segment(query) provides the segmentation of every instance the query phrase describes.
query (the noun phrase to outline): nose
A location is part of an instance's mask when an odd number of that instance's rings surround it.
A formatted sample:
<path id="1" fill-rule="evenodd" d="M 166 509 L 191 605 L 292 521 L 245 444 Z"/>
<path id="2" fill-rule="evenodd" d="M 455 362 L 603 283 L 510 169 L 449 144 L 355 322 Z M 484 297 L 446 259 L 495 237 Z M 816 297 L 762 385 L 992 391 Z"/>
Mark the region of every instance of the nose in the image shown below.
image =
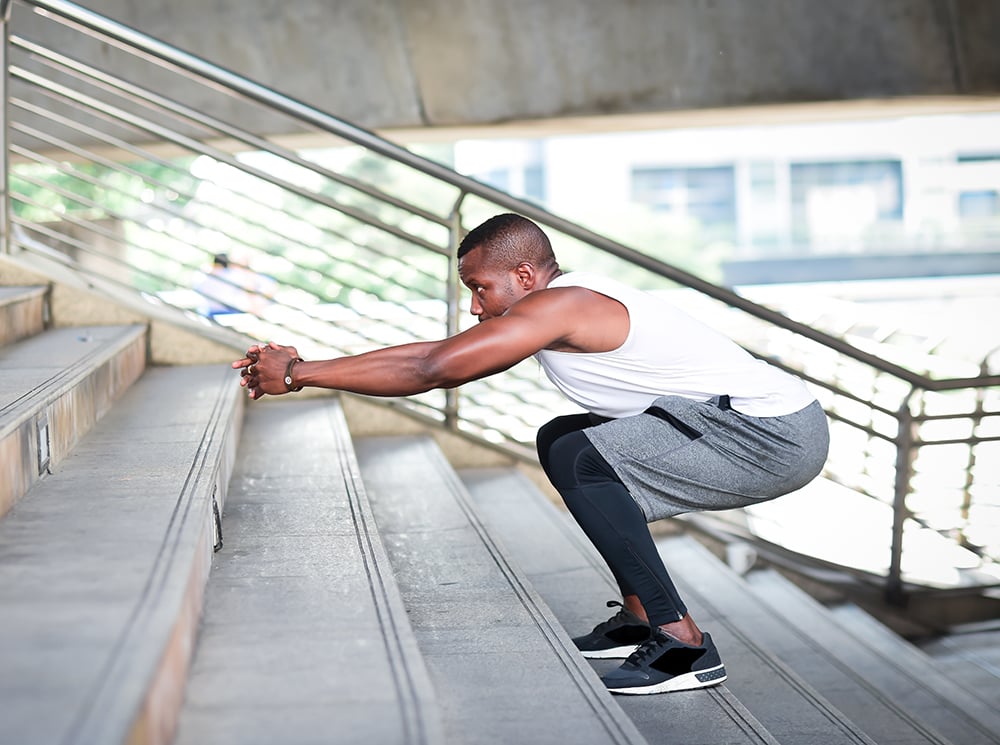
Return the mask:
<path id="1" fill-rule="evenodd" d="M 470 308 L 470 313 L 475 316 L 478 317 L 483 314 L 483 308 L 474 292 L 471 299 Z"/>

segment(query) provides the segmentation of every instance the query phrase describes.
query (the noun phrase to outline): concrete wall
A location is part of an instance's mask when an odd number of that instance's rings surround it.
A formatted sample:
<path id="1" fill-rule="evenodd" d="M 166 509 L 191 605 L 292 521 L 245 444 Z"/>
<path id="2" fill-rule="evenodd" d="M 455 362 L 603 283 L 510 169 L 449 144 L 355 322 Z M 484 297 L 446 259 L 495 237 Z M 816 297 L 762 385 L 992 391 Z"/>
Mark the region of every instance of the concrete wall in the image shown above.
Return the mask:
<path id="1" fill-rule="evenodd" d="M 991 0 L 170 0 L 83 0 L 82 5 L 370 129 L 479 124 L 512 120 L 813 101 L 1000 93 L 1000 4 Z"/>

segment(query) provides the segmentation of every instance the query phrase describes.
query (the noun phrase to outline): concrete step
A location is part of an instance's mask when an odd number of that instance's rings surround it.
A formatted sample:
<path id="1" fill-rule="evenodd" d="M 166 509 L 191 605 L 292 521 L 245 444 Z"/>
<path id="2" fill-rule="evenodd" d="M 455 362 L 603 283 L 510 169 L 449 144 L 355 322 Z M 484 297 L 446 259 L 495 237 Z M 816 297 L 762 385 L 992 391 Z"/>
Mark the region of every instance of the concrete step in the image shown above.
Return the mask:
<path id="1" fill-rule="evenodd" d="M 738 678 L 730 670 L 730 685 L 752 711 L 758 712 L 753 697 L 762 695 L 753 685 L 754 670 L 763 660 L 774 660 L 769 666 L 823 702 L 830 719 L 850 726 L 849 737 L 864 736 L 881 744 L 942 743 L 944 738 L 910 716 L 908 712 L 887 697 L 876 694 L 877 688 L 822 651 L 809 634 L 810 630 L 785 619 L 783 609 L 774 609 L 757 598 L 744 580 L 691 538 L 661 541 L 661 554 L 669 567 L 684 567 L 676 576 L 680 589 L 690 600 L 696 617 L 714 617 L 718 633 L 712 635 L 728 650 L 731 642 L 738 655 L 725 654 L 734 658 L 733 669 L 744 673 Z M 767 717 L 757 714 L 767 724 Z"/>
<path id="2" fill-rule="evenodd" d="M 0 286 L 0 346 L 8 345 L 19 340 L 42 332 L 48 319 L 48 288 L 44 286 Z"/>
<path id="3" fill-rule="evenodd" d="M 0 483 L 0 518 L 49 470 L 57 466 L 86 432 L 105 414 L 115 401 L 145 370 L 147 329 L 144 325 L 53 329 L 0 348 L 0 462 L 5 466 L 5 477 Z"/>
<path id="4" fill-rule="evenodd" d="M 889 655 L 895 663 L 919 675 L 928 675 L 934 680 L 941 678 L 947 679 L 946 690 L 958 695 L 964 706 L 971 698 L 986 705 L 988 712 L 995 713 L 1000 712 L 1000 630 L 995 623 L 966 627 L 933 641 L 925 640 L 918 646 L 903 639 L 886 626 L 856 605 L 846 604 L 831 609 L 831 613 L 843 627 L 859 638 Z M 954 691 L 953 685 L 959 686 L 961 691 Z M 1000 725 L 994 731 L 1000 734 Z"/>
<path id="5" fill-rule="evenodd" d="M 641 743 L 645 740 L 606 690 L 532 586 L 485 527 L 456 473 L 430 438 L 424 437 L 359 438 L 356 447 L 366 487 L 423 655 L 440 703 L 446 740 L 464 745 L 483 743 Z"/>
<path id="6" fill-rule="evenodd" d="M 243 399 L 228 367 L 150 368 L 44 480 L 38 483 L 14 506 L 0 526 L 0 593 L 4 630 L 0 638 L 0 713 L 4 741 L 24 745 L 60 743 L 69 744 L 168 743 L 174 725 L 215 539 L 213 503 L 223 504 L 233 459 Z"/>
<path id="7" fill-rule="evenodd" d="M 774 570 L 751 572 L 746 578 L 753 593 L 769 607 L 773 616 L 782 618 L 784 630 L 781 640 L 775 640 L 772 647 L 789 665 L 815 686 L 879 742 L 935 743 L 947 740 L 965 745 L 1000 745 L 1000 714 L 990 710 L 940 673 L 930 659 L 924 665 L 902 662 L 900 648 L 907 643 L 898 636 L 893 644 L 886 644 L 886 639 L 853 635 L 822 605 Z"/>
<path id="8" fill-rule="evenodd" d="M 754 721 L 780 743 L 870 743 L 874 741 L 797 674 L 753 639 L 754 622 L 749 619 L 755 604 L 752 598 L 731 608 L 713 589 L 716 574 L 727 578 L 728 569 L 690 538 L 665 542 L 665 560 L 695 619 L 716 639 L 730 678 L 723 687 L 752 716 Z M 481 483 L 496 480 L 490 492 L 474 489 L 484 503 L 493 503 L 494 525 L 503 539 L 518 543 L 520 550 L 511 548 L 522 562 L 541 551 L 530 576 L 553 606 L 566 608 L 567 617 L 579 618 L 571 631 L 581 634 L 606 616 L 601 600 L 616 598 L 617 589 L 605 564 L 569 516 L 553 507 L 528 484 L 518 488 L 503 471 L 476 474 Z M 699 720 L 692 718 L 693 731 L 677 742 L 697 742 Z M 690 698 L 710 696 L 710 691 L 692 691 Z M 652 697 L 663 700 L 666 707 L 676 694 Z M 677 715 L 674 726 L 683 726 L 684 715 Z M 687 548 L 683 556 L 674 555 Z"/>
<path id="9" fill-rule="evenodd" d="M 513 469 L 463 469 L 460 474 L 490 530 L 507 548 L 562 624 L 573 635 L 586 633 L 597 623 L 611 615 L 604 602 L 618 596 L 618 590 L 603 562 L 576 526 L 537 490 L 524 475 Z M 778 742 L 723 684 L 714 688 L 652 696 L 620 696 L 615 699 L 650 743 L 669 745 L 697 745 L 723 742 L 730 745 Z M 603 671 L 621 662 L 595 660 L 590 663 Z"/>
<path id="10" fill-rule="evenodd" d="M 208 584 L 205 611 L 176 743 L 250 744 L 361 743 L 432 745 L 442 740 L 433 691 L 373 519 L 339 403 L 331 399 L 265 399 L 250 405 L 224 517 L 224 546 L 217 554 Z"/>

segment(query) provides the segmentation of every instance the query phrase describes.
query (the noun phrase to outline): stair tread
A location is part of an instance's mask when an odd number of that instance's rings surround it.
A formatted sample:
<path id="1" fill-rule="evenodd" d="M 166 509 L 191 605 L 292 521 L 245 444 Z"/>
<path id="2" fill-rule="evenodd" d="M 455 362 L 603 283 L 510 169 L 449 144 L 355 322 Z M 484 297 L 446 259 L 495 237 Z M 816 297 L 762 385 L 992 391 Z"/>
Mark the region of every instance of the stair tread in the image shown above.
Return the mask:
<path id="1" fill-rule="evenodd" d="M 697 611 L 698 615 L 716 614 L 719 626 L 713 636 L 744 647 L 749 651 L 741 664 L 748 668 L 756 664 L 765 656 L 776 661 L 775 670 L 781 670 L 801 681 L 825 700 L 860 732 L 881 744 L 943 743 L 947 741 L 938 732 L 917 721 L 888 697 L 879 694 L 876 688 L 812 645 L 809 638 L 753 594 L 744 580 L 691 537 L 662 541 L 661 550 L 668 565 L 683 566 L 685 570 L 682 576 L 675 577 L 682 593 L 704 606 Z M 755 693 L 747 687 L 739 687 L 737 694 L 754 710 L 750 697 Z M 798 658 L 804 661 L 800 667 L 790 663 Z"/>
<path id="2" fill-rule="evenodd" d="M 584 556 L 562 514 L 520 473 L 511 469 L 486 469 L 463 469 L 460 474 L 491 529 L 508 548 L 563 625 L 574 635 L 585 633 L 611 613 L 603 605 L 617 594 L 617 587 Z M 707 690 L 679 692 L 655 696 L 620 696 L 615 699 L 651 743 L 771 743 L 776 741 L 753 716 L 735 699 L 724 684 Z M 620 664 L 620 660 L 593 660 L 588 662 L 600 672 Z"/>
<path id="3" fill-rule="evenodd" d="M 43 285 L 4 285 L 0 287 L 0 310 L 8 306 L 44 297 L 47 291 L 47 287 Z"/>
<path id="4" fill-rule="evenodd" d="M 112 356 L 117 351 L 144 334 L 146 326 L 138 324 L 134 325 L 52 329 L 0 349 L 0 435 L 14 425 L 14 417 L 25 407 L 37 407 L 44 404 L 69 387 L 84 374 Z"/>
<path id="5" fill-rule="evenodd" d="M 913 670 L 916 675 L 924 674 L 929 669 L 945 676 L 961 688 L 957 694 L 962 697 L 972 697 L 986 704 L 989 712 L 1000 712 L 1000 647 L 997 643 L 1000 632 L 987 633 L 982 650 L 962 650 L 964 634 L 951 634 L 927 645 L 917 646 L 905 640 L 861 608 L 852 604 L 845 604 L 830 610 L 838 622 L 856 636 L 866 639 L 891 656 L 895 663 Z M 984 649 L 990 657 L 982 655 Z"/>
<path id="6" fill-rule="evenodd" d="M 207 503 L 225 444 L 225 427 L 237 401 L 231 375 L 216 366 L 148 370 L 48 478 L 35 485 L 0 524 L 0 607 L 4 608 L 5 632 L 0 640 L 0 718 L 10 742 L 123 742 L 139 714 L 151 679 L 156 673 L 182 604 L 199 535 L 204 529 L 197 520 L 212 513 Z"/>
<path id="7" fill-rule="evenodd" d="M 207 587 L 205 609 L 175 743 L 318 743 L 359 742 L 431 744 L 441 741 L 432 689 L 368 506 L 342 413 L 336 399 L 265 400 L 250 406 L 223 519 L 224 546 L 216 555 Z"/>
<path id="8" fill-rule="evenodd" d="M 366 486 L 419 643 L 441 703 L 446 738 L 461 743 L 511 742 L 638 743 L 645 741 L 580 656 L 540 597 L 485 529 L 459 479 L 436 445 L 427 437 L 359 438 L 356 446 Z"/>
<path id="9" fill-rule="evenodd" d="M 546 500 L 525 478 L 509 471 L 484 469 L 462 473 L 478 495 L 483 509 L 500 524 L 507 523 L 500 536 L 518 542 L 522 549 L 515 552 L 543 596 L 576 624 L 573 633 L 583 633 L 599 620 L 601 601 L 616 597 L 618 591 L 605 564 L 571 518 Z M 733 633 L 732 625 L 744 626 L 741 607 L 724 613 L 706 603 L 702 586 L 691 587 L 675 569 L 673 576 L 699 624 L 714 635 L 730 677 L 723 687 L 740 702 L 773 737 L 782 742 L 872 742 L 871 738 L 786 666 L 740 634 Z M 712 557 L 699 556 L 694 561 L 722 566 Z M 685 717 L 678 715 L 673 726 L 683 723 Z M 678 566 L 667 554 L 668 567 Z"/>
<path id="10" fill-rule="evenodd" d="M 827 609 L 779 574 L 772 570 L 753 572 L 747 577 L 749 588 L 792 628 L 785 632 L 779 655 L 823 691 L 845 686 L 852 691 L 851 697 L 831 692 L 830 697 L 859 723 L 875 702 L 898 710 L 901 718 L 911 719 L 919 727 L 921 722 L 930 727 L 926 740 L 933 743 L 939 735 L 958 743 L 997 745 L 1000 741 L 1000 718 L 940 673 L 929 659 L 925 665 L 906 664 L 899 648 L 906 643 L 901 639 L 889 647 L 884 639 L 868 642 L 846 630 Z M 880 724 L 901 736 L 906 731 L 886 718 Z M 885 735 L 868 729 L 879 742 L 887 741 Z M 920 742 L 914 732 L 905 741 Z"/>

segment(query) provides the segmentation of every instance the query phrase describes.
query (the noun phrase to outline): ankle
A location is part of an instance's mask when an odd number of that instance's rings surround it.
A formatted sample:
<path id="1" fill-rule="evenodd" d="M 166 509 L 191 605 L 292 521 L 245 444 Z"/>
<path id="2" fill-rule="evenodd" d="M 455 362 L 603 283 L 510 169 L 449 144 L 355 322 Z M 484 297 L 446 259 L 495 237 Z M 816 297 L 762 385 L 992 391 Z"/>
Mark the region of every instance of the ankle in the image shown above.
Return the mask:
<path id="1" fill-rule="evenodd" d="M 648 616 L 637 595 L 625 595 L 623 598 L 623 604 L 626 609 L 643 621 L 647 623 L 649 622 Z"/>
<path id="2" fill-rule="evenodd" d="M 701 631 L 688 616 L 686 616 L 678 621 L 660 625 L 660 629 L 670 636 L 687 645 L 697 647 L 702 646 L 704 639 Z"/>

